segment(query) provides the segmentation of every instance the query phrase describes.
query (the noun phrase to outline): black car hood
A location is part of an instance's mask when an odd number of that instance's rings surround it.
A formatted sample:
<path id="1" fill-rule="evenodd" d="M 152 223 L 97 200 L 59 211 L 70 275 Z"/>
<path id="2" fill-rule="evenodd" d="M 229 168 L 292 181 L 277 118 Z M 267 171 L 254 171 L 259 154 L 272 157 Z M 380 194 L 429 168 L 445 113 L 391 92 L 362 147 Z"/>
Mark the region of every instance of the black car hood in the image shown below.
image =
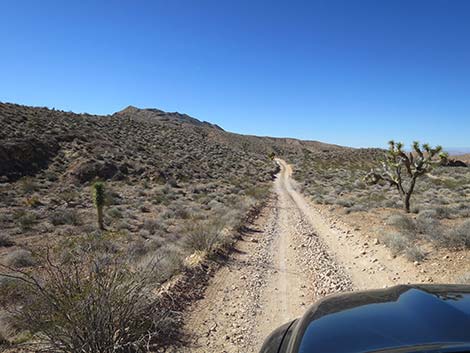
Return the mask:
<path id="1" fill-rule="evenodd" d="M 398 286 L 383 290 L 343 294 L 326 298 L 315 305 L 300 319 L 297 337 L 291 343 L 292 351 L 303 353 L 348 353 L 394 351 L 400 350 L 404 352 L 423 351 L 432 351 L 431 347 L 445 347 L 466 345 L 470 346 L 470 291 L 468 286 Z M 424 349 L 414 350 L 409 348 L 419 346 Z"/>

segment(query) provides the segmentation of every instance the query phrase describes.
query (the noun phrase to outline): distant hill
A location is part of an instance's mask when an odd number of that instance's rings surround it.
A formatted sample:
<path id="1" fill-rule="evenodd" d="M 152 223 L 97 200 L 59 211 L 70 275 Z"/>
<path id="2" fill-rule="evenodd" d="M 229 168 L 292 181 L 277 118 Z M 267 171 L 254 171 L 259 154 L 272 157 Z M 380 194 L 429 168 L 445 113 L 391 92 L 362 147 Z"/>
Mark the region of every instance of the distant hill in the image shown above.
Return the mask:
<path id="1" fill-rule="evenodd" d="M 57 177 L 76 176 L 80 182 L 90 181 L 95 177 L 107 178 L 116 177 L 161 178 L 168 182 L 227 178 L 232 175 L 256 174 L 258 178 L 266 180 L 271 172 L 272 164 L 267 157 L 270 153 L 286 157 L 299 155 L 300 151 L 331 151 L 344 149 L 339 146 L 313 141 L 305 141 L 289 138 L 275 138 L 244 135 L 227 132 L 217 125 L 202 121 L 182 113 L 169 113 L 156 109 L 141 109 L 131 106 L 111 115 L 102 116 L 86 114 L 79 114 L 41 107 L 32 107 L 0 102 L 0 121 L 2 128 L 0 132 L 0 180 L 16 180 L 26 175 L 34 175 L 44 169 Z"/>
<path id="2" fill-rule="evenodd" d="M 215 124 L 210 123 L 205 121 L 201 121 L 186 114 L 182 114 L 177 112 L 165 112 L 161 110 L 152 108 L 142 109 L 137 108 L 133 106 L 129 106 L 113 115 L 116 116 L 127 118 L 134 120 L 140 119 L 149 121 L 151 120 L 168 121 L 191 124 L 197 126 L 201 126 L 213 128 L 217 129 L 222 130 L 222 128 Z"/>

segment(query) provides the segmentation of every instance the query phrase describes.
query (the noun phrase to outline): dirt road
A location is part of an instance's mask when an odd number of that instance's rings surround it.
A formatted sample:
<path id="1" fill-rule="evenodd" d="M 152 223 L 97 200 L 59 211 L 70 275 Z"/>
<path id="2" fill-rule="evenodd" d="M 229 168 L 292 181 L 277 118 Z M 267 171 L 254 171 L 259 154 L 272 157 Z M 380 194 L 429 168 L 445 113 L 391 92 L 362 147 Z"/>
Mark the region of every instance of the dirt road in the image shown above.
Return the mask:
<path id="1" fill-rule="evenodd" d="M 251 228 L 238 243 L 235 253 L 227 265 L 217 272 L 209 284 L 204 297 L 191 308 L 184 327 L 187 337 L 186 348 L 178 348 L 184 352 L 228 353 L 237 352 L 258 352 L 263 340 L 274 328 L 302 314 L 315 300 L 332 293 L 357 289 L 378 288 L 395 284 L 422 281 L 413 265 L 399 259 L 392 259 L 386 249 L 379 245 L 365 244 L 363 239 L 349 230 L 339 229 L 336 224 L 329 223 L 293 186 L 290 166 L 281 160 L 277 160 L 281 167 L 281 171 L 274 183 L 274 197 Z"/>

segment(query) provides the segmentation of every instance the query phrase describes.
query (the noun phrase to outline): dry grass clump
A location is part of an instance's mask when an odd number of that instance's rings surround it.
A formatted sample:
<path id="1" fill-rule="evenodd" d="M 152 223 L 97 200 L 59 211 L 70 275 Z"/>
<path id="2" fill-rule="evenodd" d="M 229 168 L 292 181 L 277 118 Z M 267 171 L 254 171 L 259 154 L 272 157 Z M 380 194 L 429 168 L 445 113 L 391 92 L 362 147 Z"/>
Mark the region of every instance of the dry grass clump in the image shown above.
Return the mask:
<path id="1" fill-rule="evenodd" d="M 403 214 L 397 213 L 389 216 L 385 222 L 387 225 L 395 227 L 398 231 L 403 232 L 412 233 L 416 232 L 416 225 L 414 221 L 410 218 Z"/>
<path id="2" fill-rule="evenodd" d="M 31 230 L 38 220 L 36 213 L 23 210 L 18 210 L 14 215 L 15 222 L 18 227 L 23 231 L 27 231 Z"/>
<path id="3" fill-rule="evenodd" d="M 423 210 L 414 219 L 407 215 L 398 213 L 390 215 L 386 220 L 385 224 L 393 228 L 396 233 L 387 233 L 382 236 L 383 243 L 391 249 L 395 255 L 402 253 L 406 256 L 414 261 L 424 258 L 424 254 L 416 244 L 418 242 L 427 241 L 437 249 L 470 249 L 470 223 L 469 219 L 454 228 L 450 229 L 444 226 L 438 218 L 436 210 Z"/>
<path id="4" fill-rule="evenodd" d="M 65 225 L 69 225 L 78 226 L 82 224 L 82 221 L 80 217 L 76 211 L 72 210 L 64 209 L 59 209 L 61 210 L 57 210 L 50 215 L 50 221 L 54 226 Z"/>
<path id="5" fill-rule="evenodd" d="M 465 220 L 462 224 L 455 228 L 448 231 L 446 237 L 448 242 L 453 246 L 460 248 L 464 248 L 469 249 L 470 247 L 470 220 Z"/>
<path id="6" fill-rule="evenodd" d="M 395 256 L 402 254 L 411 261 L 420 261 L 425 258 L 425 254 L 423 250 L 415 243 L 417 239 L 413 239 L 410 234 L 394 233 L 385 233 L 380 236 L 381 241 L 388 247 Z"/>
<path id="7" fill-rule="evenodd" d="M 216 220 L 205 220 L 196 222 L 190 221 L 187 225 L 185 231 L 186 234 L 185 241 L 186 246 L 193 251 L 204 251 L 211 253 L 216 247 L 220 247 L 224 242 L 224 224 Z"/>
<path id="8" fill-rule="evenodd" d="M 14 245 L 15 243 L 11 238 L 9 235 L 5 234 L 0 234 L 0 247 L 10 247 Z"/>

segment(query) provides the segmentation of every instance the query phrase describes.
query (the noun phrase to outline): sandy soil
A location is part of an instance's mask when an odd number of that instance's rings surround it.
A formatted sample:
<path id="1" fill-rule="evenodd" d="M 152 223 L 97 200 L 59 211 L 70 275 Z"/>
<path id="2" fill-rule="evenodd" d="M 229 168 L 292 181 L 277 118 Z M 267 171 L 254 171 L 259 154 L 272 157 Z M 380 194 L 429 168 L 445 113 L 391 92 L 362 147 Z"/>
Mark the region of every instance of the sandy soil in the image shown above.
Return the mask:
<path id="1" fill-rule="evenodd" d="M 178 352 L 215 352 L 219 353 L 246 352 L 257 352 L 266 336 L 279 325 L 299 316 L 316 300 L 331 293 L 361 289 L 380 288 L 400 283 L 425 282 L 427 278 L 414 265 L 401 258 L 392 258 L 386 248 L 374 242 L 364 241 L 363 237 L 346 228 L 337 221 L 329 219 L 318 209 L 313 206 L 297 191 L 291 177 L 292 170 L 283 160 L 277 160 L 282 169 L 274 184 L 274 197 L 250 229 L 237 244 L 236 250 L 228 263 L 215 274 L 206 290 L 204 298 L 194 304 L 187 314 L 185 329 L 186 340 L 184 346 L 176 348 Z"/>

